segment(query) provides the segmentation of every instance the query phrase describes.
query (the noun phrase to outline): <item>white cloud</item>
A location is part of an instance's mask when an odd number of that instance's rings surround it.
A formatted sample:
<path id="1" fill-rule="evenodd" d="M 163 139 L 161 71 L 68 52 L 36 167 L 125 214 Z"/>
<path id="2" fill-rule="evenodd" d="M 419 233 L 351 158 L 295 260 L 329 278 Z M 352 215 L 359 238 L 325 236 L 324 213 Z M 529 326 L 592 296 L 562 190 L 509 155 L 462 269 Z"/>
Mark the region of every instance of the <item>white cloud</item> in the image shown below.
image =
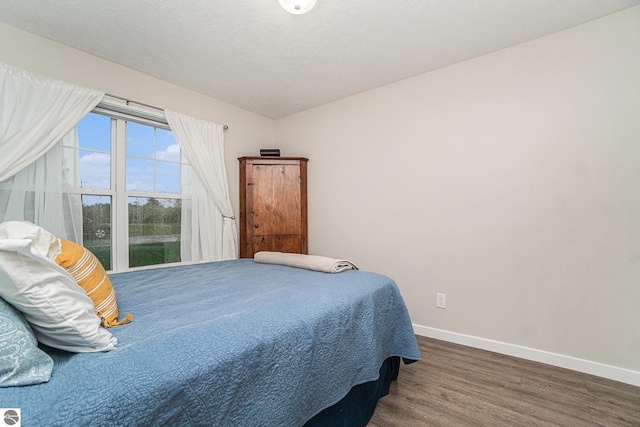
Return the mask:
<path id="1" fill-rule="evenodd" d="M 180 162 L 180 149 L 178 144 L 172 144 L 165 149 L 167 150 L 161 151 L 156 151 L 156 159 L 161 160 L 175 162 Z"/>
<path id="2" fill-rule="evenodd" d="M 80 156 L 80 171 L 82 183 L 82 187 L 89 188 L 96 188 L 105 189 L 110 188 L 110 155 L 106 153 L 91 152 Z"/>

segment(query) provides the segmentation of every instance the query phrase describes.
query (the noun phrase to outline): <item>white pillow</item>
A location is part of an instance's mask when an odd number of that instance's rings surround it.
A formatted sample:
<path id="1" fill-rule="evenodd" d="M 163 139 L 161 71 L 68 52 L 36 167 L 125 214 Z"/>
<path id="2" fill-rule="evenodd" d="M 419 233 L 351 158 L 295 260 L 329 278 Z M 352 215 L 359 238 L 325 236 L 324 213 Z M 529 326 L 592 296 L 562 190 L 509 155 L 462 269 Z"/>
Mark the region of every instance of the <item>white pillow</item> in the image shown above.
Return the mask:
<path id="1" fill-rule="evenodd" d="M 0 257 L 0 296 L 19 310 L 30 324 L 40 342 L 49 346 L 73 352 L 109 351 L 117 346 L 117 339 L 108 331 L 100 326 L 100 320 L 95 314 L 93 302 L 68 272 L 47 257 L 42 255 L 43 246 L 34 248 L 30 238 L 20 239 L 2 238 L 6 223 L 2 223 L 0 229 Z"/>
<path id="2" fill-rule="evenodd" d="M 7 221 L 0 224 L 0 239 L 27 239 L 32 241 L 32 249 L 39 254 L 53 260 L 60 251 L 60 243 L 57 237 L 52 234 L 41 227 L 30 222 L 24 221 Z"/>

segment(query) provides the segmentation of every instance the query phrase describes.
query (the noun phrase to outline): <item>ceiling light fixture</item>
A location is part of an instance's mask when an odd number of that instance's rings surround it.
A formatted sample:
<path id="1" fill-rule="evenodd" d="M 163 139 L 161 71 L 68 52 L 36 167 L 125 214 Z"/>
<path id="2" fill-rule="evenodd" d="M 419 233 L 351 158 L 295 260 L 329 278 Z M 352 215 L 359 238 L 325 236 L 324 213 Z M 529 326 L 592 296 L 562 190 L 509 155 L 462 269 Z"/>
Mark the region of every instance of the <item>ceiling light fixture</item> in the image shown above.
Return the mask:
<path id="1" fill-rule="evenodd" d="M 281 6 L 288 12 L 294 14 L 303 14 L 311 10 L 316 4 L 317 0 L 278 0 Z"/>

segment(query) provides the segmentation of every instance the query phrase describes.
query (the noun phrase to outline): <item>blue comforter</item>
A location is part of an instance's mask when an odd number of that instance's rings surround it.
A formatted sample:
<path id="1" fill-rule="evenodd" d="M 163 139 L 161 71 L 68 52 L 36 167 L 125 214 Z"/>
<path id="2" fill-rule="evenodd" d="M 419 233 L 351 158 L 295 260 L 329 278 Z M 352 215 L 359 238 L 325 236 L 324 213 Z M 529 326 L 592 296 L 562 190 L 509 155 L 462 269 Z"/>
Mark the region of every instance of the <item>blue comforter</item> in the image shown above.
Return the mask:
<path id="1" fill-rule="evenodd" d="M 0 389 L 0 407 L 21 409 L 23 426 L 299 426 L 323 409 L 339 401 L 355 385 L 376 379 L 382 362 L 391 355 L 417 361 L 420 357 L 405 304 L 394 282 L 383 275 L 360 271 L 329 274 L 276 265 L 258 264 L 248 259 L 115 274 L 110 276 L 116 290 L 120 314 L 133 313 L 132 323 L 110 329 L 118 339 L 118 348 L 110 352 L 75 354 L 49 349 L 55 363 L 52 379 L 46 384 Z"/>

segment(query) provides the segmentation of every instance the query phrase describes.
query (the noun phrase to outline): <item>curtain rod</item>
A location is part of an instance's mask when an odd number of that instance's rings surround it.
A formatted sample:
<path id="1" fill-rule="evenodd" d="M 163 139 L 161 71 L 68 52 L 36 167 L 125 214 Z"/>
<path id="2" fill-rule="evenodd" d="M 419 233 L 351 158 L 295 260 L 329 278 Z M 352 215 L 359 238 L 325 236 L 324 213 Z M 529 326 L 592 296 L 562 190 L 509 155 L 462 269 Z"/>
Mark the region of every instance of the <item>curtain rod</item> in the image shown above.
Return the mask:
<path id="1" fill-rule="evenodd" d="M 135 101 L 130 100 L 122 97 L 110 94 L 104 94 L 107 96 L 111 98 L 117 99 L 126 102 L 124 103 L 128 106 L 132 104 L 134 105 L 143 107 L 161 112 L 164 117 L 164 110 L 160 108 L 147 104 L 142 103 Z M 228 125 L 223 125 L 223 130 L 225 131 L 229 129 Z"/>

